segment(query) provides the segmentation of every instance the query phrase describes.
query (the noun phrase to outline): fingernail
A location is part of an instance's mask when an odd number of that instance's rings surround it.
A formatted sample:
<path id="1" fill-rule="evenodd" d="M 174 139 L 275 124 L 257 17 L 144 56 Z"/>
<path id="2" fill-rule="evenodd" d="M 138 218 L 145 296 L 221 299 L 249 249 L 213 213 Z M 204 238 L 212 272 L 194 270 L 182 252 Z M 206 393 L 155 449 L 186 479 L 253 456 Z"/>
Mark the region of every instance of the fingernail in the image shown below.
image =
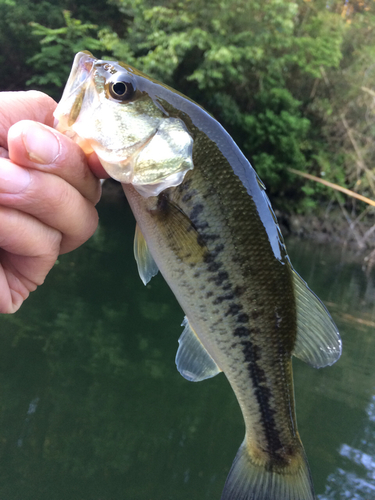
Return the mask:
<path id="1" fill-rule="evenodd" d="M 13 194 L 17 194 L 21 192 L 29 186 L 31 178 L 28 170 L 11 163 L 7 161 L 3 161 L 0 166 L 0 192 L 3 193 Z"/>
<path id="2" fill-rule="evenodd" d="M 34 123 L 36 124 L 30 124 L 23 132 L 23 141 L 30 160 L 37 163 L 44 164 L 50 164 L 54 163 L 60 152 L 60 144 L 57 138 L 53 133 L 53 132 L 41 125 Z"/>

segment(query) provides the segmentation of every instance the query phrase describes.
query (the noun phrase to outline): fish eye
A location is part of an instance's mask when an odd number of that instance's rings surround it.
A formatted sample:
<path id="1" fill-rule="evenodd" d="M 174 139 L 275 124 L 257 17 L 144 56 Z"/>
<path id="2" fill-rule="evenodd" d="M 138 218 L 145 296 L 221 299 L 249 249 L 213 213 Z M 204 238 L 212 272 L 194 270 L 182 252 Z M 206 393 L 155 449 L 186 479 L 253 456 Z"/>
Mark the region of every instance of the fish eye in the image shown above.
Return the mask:
<path id="1" fill-rule="evenodd" d="M 108 90 L 109 94 L 113 99 L 121 101 L 129 100 L 133 96 L 135 92 L 135 88 L 133 84 L 129 81 L 127 81 L 121 78 L 118 78 L 114 81 L 110 81 L 108 84 Z"/>

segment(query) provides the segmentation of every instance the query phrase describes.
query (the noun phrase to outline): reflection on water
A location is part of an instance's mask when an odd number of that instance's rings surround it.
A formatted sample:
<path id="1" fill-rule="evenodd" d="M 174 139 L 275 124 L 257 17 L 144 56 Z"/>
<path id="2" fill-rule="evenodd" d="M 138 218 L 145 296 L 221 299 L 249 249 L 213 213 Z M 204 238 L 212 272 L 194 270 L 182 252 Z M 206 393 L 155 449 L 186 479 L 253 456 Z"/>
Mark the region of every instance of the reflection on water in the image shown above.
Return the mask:
<path id="1" fill-rule="evenodd" d="M 30 402 L 27 412 L 27 414 L 21 434 L 17 441 L 17 446 L 20 447 L 23 445 L 24 440 L 27 436 L 30 430 L 33 415 L 35 414 L 40 398 L 38 397 L 37 397 Z"/>
<path id="2" fill-rule="evenodd" d="M 197 384 L 189 383 L 178 374 L 174 362 L 183 314 L 160 275 L 144 287 L 137 275 L 132 250 L 134 223 L 128 207 L 122 203 L 101 206 L 101 227 L 93 239 L 84 247 L 62 258 L 43 286 L 35 292 L 15 316 L 0 316 L 0 500 L 118 500 L 219 499 L 225 479 L 244 432 L 238 405 L 223 375 Z M 375 353 L 375 282 L 373 274 L 367 275 L 360 265 L 339 249 L 289 241 L 288 248 L 296 268 L 328 306 L 342 333 L 344 348 L 342 359 L 332 367 L 315 371 L 298 360 L 294 362 L 298 423 L 310 464 L 319 500 L 375 499 L 375 401 L 374 397 Z"/>
<path id="3" fill-rule="evenodd" d="M 321 370 L 312 374 L 299 373 L 300 365 L 296 366 L 295 375 L 296 380 L 297 408 L 301 433 L 309 455 L 319 500 L 370 500 L 375 497 L 375 314 L 374 275 L 368 272 L 346 252 L 334 247 L 319 246 L 312 252 L 308 250 L 309 245 L 293 241 L 288 245 L 294 264 L 314 290 L 326 303 L 339 327 L 343 340 L 343 354 L 338 363 L 332 367 Z M 317 434 L 304 438 L 305 428 L 301 418 L 301 404 L 299 392 L 305 390 L 306 386 L 301 387 L 305 376 L 310 377 L 306 384 L 313 383 L 312 394 L 316 400 L 311 403 L 317 408 L 310 415 L 315 421 L 314 414 L 324 413 L 323 419 L 318 421 L 318 425 L 324 427 L 318 431 L 325 436 L 326 443 L 311 442 L 311 438 L 316 438 Z"/>
<path id="4" fill-rule="evenodd" d="M 343 443 L 338 451 L 341 457 L 345 457 L 344 467 L 337 467 L 336 471 L 328 476 L 325 493 L 319 496 L 320 500 L 338 499 L 367 500 L 375 498 L 375 396 L 373 396 L 371 401 L 366 410 L 366 418 L 364 418 L 362 431 L 355 441 L 358 447 L 351 446 L 347 444 Z"/>

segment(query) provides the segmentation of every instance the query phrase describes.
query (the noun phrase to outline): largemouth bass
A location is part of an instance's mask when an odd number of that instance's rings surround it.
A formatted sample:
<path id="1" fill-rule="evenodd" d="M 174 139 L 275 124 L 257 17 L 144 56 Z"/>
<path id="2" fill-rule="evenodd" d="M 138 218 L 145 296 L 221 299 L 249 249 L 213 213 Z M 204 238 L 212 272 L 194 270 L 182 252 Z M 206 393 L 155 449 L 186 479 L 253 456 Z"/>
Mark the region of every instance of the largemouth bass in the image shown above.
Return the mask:
<path id="1" fill-rule="evenodd" d="M 160 270 L 186 315 L 176 358 L 177 369 L 189 381 L 199 381 L 224 372 L 237 398 L 245 421 L 246 433 L 225 483 L 222 500 L 311 500 L 315 498 L 311 477 L 296 423 L 292 369 L 292 354 L 317 368 L 333 364 L 341 355 L 341 340 L 336 327 L 325 307 L 291 266 L 279 228 L 262 183 L 256 173 L 227 132 L 201 107 L 186 97 L 123 63 L 95 59 L 88 51 L 77 54 L 64 93 L 55 113 L 59 129 L 77 141 L 87 154 L 95 150 L 108 175 L 121 182 L 137 222 L 134 249 L 141 278 L 145 284 Z"/>

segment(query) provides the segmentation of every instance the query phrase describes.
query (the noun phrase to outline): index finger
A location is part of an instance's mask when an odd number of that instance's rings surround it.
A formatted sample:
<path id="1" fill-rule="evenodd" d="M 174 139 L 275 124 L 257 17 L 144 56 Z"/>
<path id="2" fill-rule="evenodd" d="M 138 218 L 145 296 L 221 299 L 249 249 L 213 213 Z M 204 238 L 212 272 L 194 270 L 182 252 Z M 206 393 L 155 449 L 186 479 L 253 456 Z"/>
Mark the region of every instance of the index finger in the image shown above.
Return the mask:
<path id="1" fill-rule="evenodd" d="M 57 104 L 52 98 L 41 92 L 35 91 L 27 91 L 23 92 L 0 92 L 0 147 L 7 149 L 7 137 L 9 128 L 14 124 L 21 120 L 33 120 L 47 125 L 53 127 L 54 121 L 53 112 Z"/>

